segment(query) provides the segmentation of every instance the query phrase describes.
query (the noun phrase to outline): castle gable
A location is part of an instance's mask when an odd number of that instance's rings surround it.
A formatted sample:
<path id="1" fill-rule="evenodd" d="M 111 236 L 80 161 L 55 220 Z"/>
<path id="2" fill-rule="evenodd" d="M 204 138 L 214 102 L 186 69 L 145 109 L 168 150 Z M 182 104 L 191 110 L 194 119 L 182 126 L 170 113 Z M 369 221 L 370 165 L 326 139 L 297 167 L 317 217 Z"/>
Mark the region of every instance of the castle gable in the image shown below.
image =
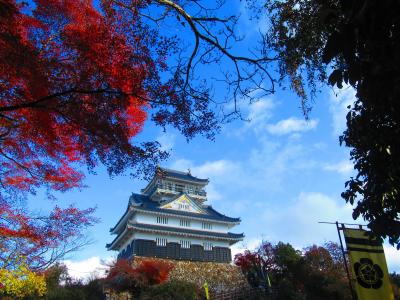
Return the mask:
<path id="1" fill-rule="evenodd" d="M 187 195 L 186 194 L 182 194 L 176 198 L 166 203 L 161 205 L 160 208 L 165 209 L 169 209 L 194 213 L 199 213 L 203 214 L 205 213 L 203 209 L 193 200 Z"/>

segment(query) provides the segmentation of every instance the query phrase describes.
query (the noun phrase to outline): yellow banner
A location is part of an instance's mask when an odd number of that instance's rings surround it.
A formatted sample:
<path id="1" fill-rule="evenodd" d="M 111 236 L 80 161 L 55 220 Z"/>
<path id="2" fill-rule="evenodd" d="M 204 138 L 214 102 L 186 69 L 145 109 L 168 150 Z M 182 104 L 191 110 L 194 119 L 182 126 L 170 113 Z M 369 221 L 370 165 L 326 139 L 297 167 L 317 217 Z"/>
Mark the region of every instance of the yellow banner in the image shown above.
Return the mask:
<path id="1" fill-rule="evenodd" d="M 357 229 L 348 229 L 344 228 L 344 234 L 348 253 L 350 260 L 350 266 L 352 277 L 352 282 L 359 300 L 394 300 L 394 297 L 389 277 L 384 251 L 381 242 L 375 239 L 370 239 L 365 230 Z"/>

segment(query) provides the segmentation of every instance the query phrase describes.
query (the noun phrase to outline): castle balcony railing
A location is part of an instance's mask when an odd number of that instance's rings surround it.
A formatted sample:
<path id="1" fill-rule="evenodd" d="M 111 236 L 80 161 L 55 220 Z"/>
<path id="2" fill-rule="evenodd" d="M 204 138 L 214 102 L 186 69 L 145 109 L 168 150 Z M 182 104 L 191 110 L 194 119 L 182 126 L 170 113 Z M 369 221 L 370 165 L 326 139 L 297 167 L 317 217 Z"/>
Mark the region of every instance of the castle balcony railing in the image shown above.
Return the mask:
<path id="1" fill-rule="evenodd" d="M 155 193 L 165 193 L 176 194 L 185 193 L 189 195 L 201 198 L 206 198 L 207 193 L 203 190 L 199 190 L 197 191 L 189 188 L 176 186 L 175 185 L 171 185 L 160 183 L 155 185 L 154 185 L 153 189 L 150 190 L 149 195 L 153 195 Z"/>

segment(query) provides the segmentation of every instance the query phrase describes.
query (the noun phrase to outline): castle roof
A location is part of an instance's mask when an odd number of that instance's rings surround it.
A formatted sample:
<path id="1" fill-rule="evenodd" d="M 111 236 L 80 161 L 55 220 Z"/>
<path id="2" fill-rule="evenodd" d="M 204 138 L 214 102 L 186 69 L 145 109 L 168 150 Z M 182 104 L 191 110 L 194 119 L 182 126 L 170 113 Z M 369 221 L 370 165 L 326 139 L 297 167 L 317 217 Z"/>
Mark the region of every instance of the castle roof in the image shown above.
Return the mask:
<path id="1" fill-rule="evenodd" d="M 210 181 L 207 179 L 203 179 L 195 177 L 191 175 L 190 171 L 184 172 L 170 169 L 164 168 L 160 168 L 159 166 L 159 170 L 158 174 L 167 178 L 171 178 L 181 180 L 193 182 L 203 183 L 207 183 Z"/>
<path id="2" fill-rule="evenodd" d="M 220 213 L 214 209 L 213 209 L 211 205 L 198 204 L 204 213 L 201 214 L 178 210 L 167 209 L 161 208 L 159 203 L 151 200 L 149 197 L 143 197 L 143 195 L 136 194 L 132 194 L 133 199 L 142 201 L 140 205 L 134 207 L 139 210 L 146 211 L 150 211 L 177 215 L 182 216 L 186 216 L 196 218 L 207 219 L 224 222 L 232 223 L 236 223 L 240 222 L 240 218 L 232 218 Z M 195 202 L 191 197 L 185 194 L 187 198 L 188 198 Z M 182 194 L 175 197 L 177 198 L 181 196 Z"/>
<path id="3" fill-rule="evenodd" d="M 183 228 L 163 226 L 148 224 L 128 222 L 126 229 L 114 239 L 111 243 L 106 245 L 107 248 L 112 249 L 117 243 L 119 239 L 123 238 L 123 236 L 128 234 L 133 231 L 142 232 L 149 232 L 165 234 L 170 234 L 187 236 L 196 237 L 205 237 L 218 240 L 227 240 L 232 242 L 236 242 L 241 240 L 245 237 L 243 233 L 237 234 L 228 232 L 228 233 L 205 231 L 196 230 Z"/>
<path id="4" fill-rule="evenodd" d="M 140 191 L 145 194 L 148 194 L 153 187 L 154 189 L 154 183 L 155 183 L 157 179 L 164 179 L 176 182 L 178 182 L 191 183 L 189 184 L 204 186 L 208 184 L 209 180 L 207 179 L 202 179 L 191 175 L 190 170 L 186 172 L 179 171 L 166 168 L 157 167 L 157 168 L 153 177 L 146 187 Z"/>
<path id="5" fill-rule="evenodd" d="M 127 221 L 130 215 L 132 215 L 135 211 L 139 212 L 155 214 L 159 214 L 177 216 L 185 218 L 210 220 L 223 223 L 233 223 L 237 224 L 241 222 L 240 218 L 234 218 L 226 216 L 213 209 L 211 205 L 207 205 L 199 204 L 203 212 L 204 213 L 196 213 L 179 210 L 161 208 L 159 203 L 151 200 L 147 195 L 133 193 L 129 200 L 128 206 L 124 214 L 113 228 L 110 229 L 110 232 L 114 232 L 115 229 Z M 190 198 L 187 194 L 186 197 Z"/>
<path id="6" fill-rule="evenodd" d="M 182 233 L 186 235 L 199 236 L 204 236 L 225 239 L 239 240 L 245 237 L 243 233 L 238 234 L 227 232 L 229 233 L 225 233 L 206 231 L 202 231 L 190 229 L 174 227 L 161 226 L 157 225 L 149 224 L 133 223 L 129 222 L 127 226 L 137 229 L 147 231 L 172 232 L 175 233 Z"/>

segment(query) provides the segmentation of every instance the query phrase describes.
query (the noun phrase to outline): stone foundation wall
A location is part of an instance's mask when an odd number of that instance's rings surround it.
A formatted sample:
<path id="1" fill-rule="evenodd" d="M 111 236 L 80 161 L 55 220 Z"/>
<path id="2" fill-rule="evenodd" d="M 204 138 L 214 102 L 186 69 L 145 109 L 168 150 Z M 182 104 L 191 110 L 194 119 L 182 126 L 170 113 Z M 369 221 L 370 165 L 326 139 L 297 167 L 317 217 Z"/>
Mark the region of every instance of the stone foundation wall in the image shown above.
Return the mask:
<path id="1" fill-rule="evenodd" d="M 133 260 L 134 265 L 139 263 L 144 260 L 165 261 L 174 265 L 174 267 L 170 273 L 170 280 L 172 279 L 181 280 L 194 283 L 201 288 L 206 281 L 210 289 L 217 292 L 235 289 L 242 287 L 248 288 L 249 286 L 244 276 L 238 267 L 227 263 L 204 262 L 200 262 L 176 260 L 144 257 L 140 256 L 135 256 Z"/>

